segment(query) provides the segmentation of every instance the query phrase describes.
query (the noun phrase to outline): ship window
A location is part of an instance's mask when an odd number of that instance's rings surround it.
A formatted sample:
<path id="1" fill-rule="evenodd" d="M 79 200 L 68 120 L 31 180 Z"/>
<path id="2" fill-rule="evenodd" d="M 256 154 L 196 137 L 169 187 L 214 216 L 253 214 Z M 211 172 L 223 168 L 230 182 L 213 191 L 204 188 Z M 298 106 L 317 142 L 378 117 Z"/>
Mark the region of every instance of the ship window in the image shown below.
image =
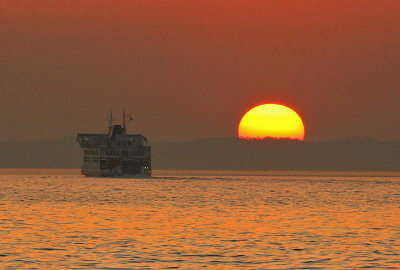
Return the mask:
<path id="1" fill-rule="evenodd" d="M 87 155 L 96 155 L 97 153 L 97 151 L 95 150 L 84 150 L 84 154 Z"/>

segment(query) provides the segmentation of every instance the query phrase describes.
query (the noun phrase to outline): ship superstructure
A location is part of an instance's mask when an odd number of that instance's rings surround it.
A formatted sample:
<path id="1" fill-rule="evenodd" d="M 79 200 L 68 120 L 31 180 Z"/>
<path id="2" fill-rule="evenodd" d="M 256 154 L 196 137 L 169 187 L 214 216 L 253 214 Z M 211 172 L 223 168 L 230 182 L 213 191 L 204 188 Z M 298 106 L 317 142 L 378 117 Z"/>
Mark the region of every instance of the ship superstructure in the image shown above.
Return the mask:
<path id="1" fill-rule="evenodd" d="M 148 145 L 147 138 L 142 135 L 131 135 L 127 134 L 125 116 L 125 111 L 123 114 L 123 125 L 114 125 L 113 122 L 112 112 L 111 111 L 109 122 L 109 130 L 108 134 L 86 134 L 78 133 L 77 140 L 83 150 L 83 164 L 81 169 L 82 174 L 86 176 L 111 176 L 134 175 L 151 176 L 151 147 Z"/>

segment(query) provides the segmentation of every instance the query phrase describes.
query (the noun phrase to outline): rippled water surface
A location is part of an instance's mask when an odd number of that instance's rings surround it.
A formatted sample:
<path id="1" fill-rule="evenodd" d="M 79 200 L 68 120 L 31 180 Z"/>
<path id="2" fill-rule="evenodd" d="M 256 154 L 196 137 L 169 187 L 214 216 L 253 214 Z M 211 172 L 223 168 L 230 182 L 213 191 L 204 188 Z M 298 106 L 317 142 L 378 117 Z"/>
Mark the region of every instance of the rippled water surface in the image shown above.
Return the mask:
<path id="1" fill-rule="evenodd" d="M 48 171 L 3 171 L 0 175 L 0 269 L 241 269 L 357 269 L 361 268 L 384 269 L 400 269 L 400 177 L 396 175 L 365 175 L 332 173 L 316 174 L 269 175 L 265 173 L 183 172 L 156 172 L 153 179 L 130 179 L 86 178 L 73 171 Z"/>

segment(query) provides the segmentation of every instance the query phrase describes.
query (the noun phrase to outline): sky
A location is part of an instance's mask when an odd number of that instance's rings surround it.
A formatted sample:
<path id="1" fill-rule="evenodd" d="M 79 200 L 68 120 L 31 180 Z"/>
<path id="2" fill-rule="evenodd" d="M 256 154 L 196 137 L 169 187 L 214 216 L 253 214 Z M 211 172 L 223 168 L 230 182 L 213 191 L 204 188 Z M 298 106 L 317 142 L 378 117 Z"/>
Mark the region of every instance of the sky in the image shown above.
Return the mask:
<path id="1" fill-rule="evenodd" d="M 265 103 L 278 103 L 287 105 L 297 111 L 304 121 L 307 141 L 331 140 L 349 137 L 365 137 L 383 140 L 400 140 L 400 0 L 297 0 L 212 0 L 117 1 L 85 0 L 12 0 L 0 2 L 0 141 L 13 139 L 23 141 L 50 139 L 73 136 L 78 132 L 107 132 L 107 119 L 111 109 L 120 121 L 123 108 L 135 118 L 128 128 L 130 133 L 141 133 L 154 141 L 176 141 L 210 137 L 232 137 L 237 135 L 237 127 L 243 114 L 252 107 Z"/>

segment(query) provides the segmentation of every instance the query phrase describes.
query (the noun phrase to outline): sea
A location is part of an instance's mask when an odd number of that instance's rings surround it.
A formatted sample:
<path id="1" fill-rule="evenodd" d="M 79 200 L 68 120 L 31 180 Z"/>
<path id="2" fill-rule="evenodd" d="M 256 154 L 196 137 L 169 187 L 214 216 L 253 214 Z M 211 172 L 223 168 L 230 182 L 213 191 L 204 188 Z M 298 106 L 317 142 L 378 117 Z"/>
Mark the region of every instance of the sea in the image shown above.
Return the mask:
<path id="1" fill-rule="evenodd" d="M 315 172 L 221 171 L 154 171 L 152 178 L 85 178 L 76 170 L 65 170 L 1 169 L 0 174 L 0 269 L 365 269 L 400 269 L 400 173 Z"/>

